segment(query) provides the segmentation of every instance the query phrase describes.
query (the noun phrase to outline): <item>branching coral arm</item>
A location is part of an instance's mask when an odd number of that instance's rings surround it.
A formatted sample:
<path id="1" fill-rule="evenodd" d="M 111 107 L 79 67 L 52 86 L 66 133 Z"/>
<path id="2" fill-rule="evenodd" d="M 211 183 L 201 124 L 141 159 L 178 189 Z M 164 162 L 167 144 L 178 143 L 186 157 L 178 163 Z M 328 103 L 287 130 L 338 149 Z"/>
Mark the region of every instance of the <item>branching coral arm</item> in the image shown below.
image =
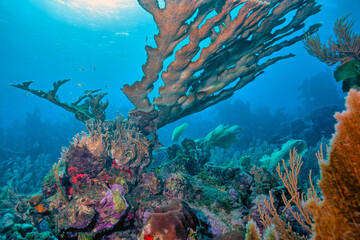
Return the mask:
<path id="1" fill-rule="evenodd" d="M 26 81 L 20 84 L 9 84 L 11 86 L 24 90 L 37 96 L 47 100 L 56 105 L 74 114 L 77 119 L 83 122 L 92 119 L 96 119 L 101 121 L 105 121 L 105 111 L 109 103 L 108 101 L 104 102 L 101 102 L 104 97 L 107 93 L 94 94 L 102 89 L 92 90 L 86 90 L 84 94 L 78 98 L 75 102 L 69 104 L 69 103 L 64 102 L 59 99 L 57 93 L 59 89 L 63 84 L 67 83 L 71 79 L 66 79 L 64 80 L 59 80 L 53 83 L 53 89 L 46 92 L 41 90 L 32 89 L 28 86 L 34 81 Z"/>
<path id="2" fill-rule="evenodd" d="M 290 200 L 287 199 L 284 193 L 282 194 L 282 198 L 285 205 L 285 209 L 288 209 L 293 215 L 296 220 L 300 224 L 311 233 L 311 225 L 313 222 L 310 215 L 309 210 L 302 204 L 305 200 L 304 194 L 300 194 L 298 190 L 298 184 L 297 178 L 301 167 L 303 163 L 300 156 L 298 156 L 295 149 L 292 151 L 290 151 L 289 165 L 290 169 L 288 169 L 286 165 L 284 160 L 282 160 L 285 173 L 281 172 L 280 163 L 277 167 L 276 170 L 285 187 L 291 196 Z M 294 203 L 299 211 L 300 212 L 295 212 L 291 207 L 291 203 Z"/>
<path id="3" fill-rule="evenodd" d="M 304 40 L 305 48 L 309 53 L 311 55 L 317 57 L 321 61 L 326 63 L 329 65 L 333 65 L 337 63 L 344 63 L 355 59 L 360 60 L 360 35 L 355 34 L 352 29 L 354 21 L 347 21 L 348 14 L 336 21 L 334 30 L 336 38 L 335 42 L 330 37 L 328 41 L 328 47 L 326 44 L 322 44 L 319 36 L 317 35 L 313 36 L 307 35 Z"/>
<path id="4" fill-rule="evenodd" d="M 262 222 L 266 228 L 270 228 L 273 224 L 274 225 L 280 239 L 285 240 L 295 240 L 302 239 L 296 233 L 292 231 L 290 224 L 286 224 L 280 217 L 276 210 L 275 206 L 274 205 L 274 200 L 270 191 L 269 196 L 270 194 L 269 199 L 265 198 L 264 202 L 266 207 L 265 209 L 262 209 L 259 205 L 258 208 L 260 215 L 260 217 Z"/>

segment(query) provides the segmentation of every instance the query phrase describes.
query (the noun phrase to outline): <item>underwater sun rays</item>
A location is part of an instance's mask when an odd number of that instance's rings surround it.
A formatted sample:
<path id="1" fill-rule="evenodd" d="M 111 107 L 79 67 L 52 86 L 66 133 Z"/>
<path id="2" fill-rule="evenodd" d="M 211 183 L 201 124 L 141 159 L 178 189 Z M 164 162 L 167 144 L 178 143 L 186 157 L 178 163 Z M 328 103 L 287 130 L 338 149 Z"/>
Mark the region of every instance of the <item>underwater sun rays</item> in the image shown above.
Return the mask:
<path id="1" fill-rule="evenodd" d="M 136 0 L 51 0 L 47 1 L 37 0 L 32 0 L 35 4 L 39 6 L 47 12 L 54 16 L 61 21 L 65 21 L 69 23 L 74 25 L 91 26 L 97 26 L 106 25 L 113 22 L 120 22 L 128 18 L 136 12 L 139 8 L 138 4 Z"/>
<path id="2" fill-rule="evenodd" d="M 120 9 L 126 9 L 135 7 L 137 3 L 135 0 L 70 0 L 55 0 L 59 3 L 71 8 L 81 11 L 83 10 L 95 12 L 101 12 L 108 13 L 106 12 L 116 11 Z"/>

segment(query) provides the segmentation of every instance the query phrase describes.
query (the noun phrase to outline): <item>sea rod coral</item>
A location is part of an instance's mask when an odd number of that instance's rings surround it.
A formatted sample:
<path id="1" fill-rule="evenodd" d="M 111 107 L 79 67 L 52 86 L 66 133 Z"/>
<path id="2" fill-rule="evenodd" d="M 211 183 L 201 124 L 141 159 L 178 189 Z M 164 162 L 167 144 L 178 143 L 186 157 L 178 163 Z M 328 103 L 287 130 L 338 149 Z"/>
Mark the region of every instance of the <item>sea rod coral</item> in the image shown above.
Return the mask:
<path id="1" fill-rule="evenodd" d="M 355 22 L 354 20 L 347 20 L 348 15 L 345 16 L 337 20 L 335 24 L 334 29 L 336 39 L 334 42 L 330 37 L 328 46 L 325 44 L 321 43 L 320 38 L 318 35 L 313 36 L 307 35 L 304 41 L 305 47 L 309 54 L 316 57 L 321 61 L 329 65 L 340 64 L 336 69 L 334 73 L 335 79 L 342 82 L 343 86 L 342 88 L 344 92 L 348 92 L 352 88 L 360 89 L 360 35 L 353 32 L 352 28 Z"/>
<path id="2" fill-rule="evenodd" d="M 306 229 L 312 235 L 310 239 L 320 240 L 324 239 L 328 240 L 343 239 L 359 239 L 360 235 L 360 195 L 360 187 L 359 164 L 360 154 L 359 150 L 360 142 L 360 125 L 358 124 L 360 120 L 360 92 L 350 89 L 346 104 L 347 109 L 341 113 L 336 113 L 335 117 L 338 121 L 336 128 L 336 133 L 333 137 L 329 151 L 329 157 L 325 161 L 322 148 L 318 151 L 317 157 L 320 163 L 321 171 L 321 179 L 318 184 L 321 190 L 321 196 L 317 194 L 314 186 L 311 181 L 311 172 L 310 175 L 310 187 L 306 195 L 298 191 L 298 174 L 303 163 L 301 159 L 297 154 L 295 149 L 290 153 L 289 168 L 287 168 L 283 159 L 284 172 L 280 170 L 280 162 L 278 165 L 277 172 L 291 197 L 287 198 L 284 192 L 282 198 L 285 206 L 284 211 L 288 209 L 292 214 L 298 223 Z M 266 206 L 264 209 L 259 205 L 262 222 L 267 228 L 274 226 L 279 238 L 283 240 L 295 239 L 308 239 L 310 238 L 300 236 L 282 219 L 274 206 L 274 199 L 270 191 L 270 198 L 264 200 Z M 297 210 L 291 209 L 292 205 L 295 205 Z"/>

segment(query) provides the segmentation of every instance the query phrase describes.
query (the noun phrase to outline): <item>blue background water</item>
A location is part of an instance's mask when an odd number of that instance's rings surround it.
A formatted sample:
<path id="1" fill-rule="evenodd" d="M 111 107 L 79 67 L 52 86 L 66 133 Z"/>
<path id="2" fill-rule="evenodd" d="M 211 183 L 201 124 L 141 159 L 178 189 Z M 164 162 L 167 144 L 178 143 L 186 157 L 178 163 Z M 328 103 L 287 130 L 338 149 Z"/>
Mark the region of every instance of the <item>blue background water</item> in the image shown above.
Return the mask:
<path id="1" fill-rule="evenodd" d="M 61 98 L 66 101 L 75 100 L 86 89 L 102 88 L 109 93 L 107 98 L 110 102 L 108 110 L 108 118 L 114 118 L 118 111 L 125 115 L 132 106 L 120 89 L 123 84 L 140 80 L 142 76 L 141 65 L 146 61 L 145 44 L 151 44 L 153 35 L 156 31 L 156 27 L 150 15 L 138 6 L 136 1 L 129 0 L 124 2 L 133 6 L 104 14 L 99 11 L 73 10 L 63 7 L 60 0 L 0 0 L 0 7 L 0 105 L 1 127 L 5 129 L 11 126 L 15 119 L 22 120 L 36 109 L 40 110 L 42 119 L 47 119 L 52 122 L 66 121 L 73 116 L 60 108 L 37 97 L 9 86 L 9 83 L 19 83 L 30 80 L 34 81 L 32 87 L 45 90 L 51 88 L 52 82 L 60 79 L 71 78 L 71 82 L 66 84 L 59 93 Z M 266 69 L 266 73 L 238 92 L 230 102 L 237 98 L 250 103 L 252 109 L 266 106 L 272 111 L 282 108 L 294 113 L 300 104 L 298 87 L 305 78 L 310 78 L 322 71 L 333 71 L 333 67 L 329 67 L 306 53 L 301 42 L 282 51 L 296 53 L 296 57 L 282 61 Z M 333 26 L 336 19 L 348 13 L 352 13 L 350 17 L 359 20 L 360 8 L 357 0 L 322 0 L 323 7 L 321 12 L 310 19 L 308 23 L 322 22 L 324 24 L 319 33 L 323 41 L 333 34 Z M 160 131 L 161 139 L 168 144 L 172 129 L 181 123 L 177 122 Z M 214 118 L 214 107 L 194 116 L 198 119 L 210 120 Z M 189 131 L 187 136 L 198 135 L 210 131 L 210 127 L 199 132 Z M 359 32 L 360 21 L 356 21 L 354 30 Z M 180 122 L 191 121 L 193 116 Z M 329 84 L 334 84 L 334 79 L 329 79 Z M 341 84 L 337 83 L 337 88 L 341 89 Z M 45 127 L 40 131 L 47 131 Z"/>

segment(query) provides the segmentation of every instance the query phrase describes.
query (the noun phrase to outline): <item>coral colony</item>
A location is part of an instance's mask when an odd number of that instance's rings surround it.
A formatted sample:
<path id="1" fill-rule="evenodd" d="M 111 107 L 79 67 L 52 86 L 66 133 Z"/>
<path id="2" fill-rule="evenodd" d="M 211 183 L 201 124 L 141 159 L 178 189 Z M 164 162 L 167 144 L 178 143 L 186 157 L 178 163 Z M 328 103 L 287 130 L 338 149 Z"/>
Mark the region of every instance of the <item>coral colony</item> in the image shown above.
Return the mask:
<path id="1" fill-rule="evenodd" d="M 136 108 L 130 111 L 127 119 L 119 117 L 114 120 L 105 120 L 105 112 L 108 102 L 101 102 L 105 94 L 98 91 L 88 91 L 75 102 L 68 104 L 58 98 L 57 91 L 68 79 L 55 82 L 53 89 L 47 92 L 30 88 L 31 81 L 13 85 L 47 100 L 75 114 L 77 119 L 87 123 L 87 131 L 76 135 L 68 148 L 64 148 L 60 159 L 49 172 L 43 181 L 41 191 L 37 194 L 30 196 L 17 195 L 9 189 L 10 201 L 17 215 L 32 225 L 18 225 L 15 230 L 13 215 L 4 215 L 2 232 L 6 235 L 11 230 L 28 239 L 40 239 L 39 233 L 32 229 L 46 223 L 57 239 L 134 239 L 147 240 L 228 239 L 360 239 L 360 180 L 359 167 L 360 151 L 360 93 L 351 88 L 347 100 L 347 110 L 336 115 L 338 122 L 326 161 L 321 148 L 318 155 L 321 166 L 320 190 L 310 179 L 308 194 L 300 193 L 297 178 L 303 162 L 297 152 L 305 146 L 297 141 L 290 141 L 276 160 L 270 159 L 262 164 L 272 167 L 259 168 L 250 164 L 250 160 L 244 156 L 239 166 L 219 166 L 209 163 L 211 149 L 217 146 L 227 148 L 236 138 L 234 133 L 239 127 L 220 126 L 207 136 L 196 141 L 187 138 L 178 145 L 174 145 L 167 150 L 167 160 L 158 165 L 151 166 L 153 151 L 160 145 L 156 136 L 156 130 L 183 117 L 203 110 L 229 97 L 263 73 L 264 69 L 280 60 L 295 56 L 293 54 L 271 57 L 276 52 L 306 38 L 307 49 L 323 61 L 338 54 L 340 63 L 355 61 L 358 69 L 360 39 L 351 30 L 351 25 L 343 18 L 338 24 L 340 33 L 346 34 L 354 46 L 352 58 L 345 58 L 343 52 L 336 48 L 340 43 L 331 45 L 333 52 L 322 53 L 328 49 L 319 46 L 318 39 L 311 36 L 321 25 L 316 24 L 304 30 L 304 20 L 320 11 L 320 7 L 315 0 L 165 0 L 165 7 L 160 8 L 156 0 L 138 0 L 139 4 L 152 15 L 159 31 L 155 37 L 156 47 L 146 46 L 147 60 L 143 67 L 144 77 L 131 85 L 125 84 L 122 90 Z M 165 84 L 159 88 L 159 96 L 151 101 L 148 96 L 154 89 L 154 83 L 161 79 Z M 165 59 L 175 54 L 175 60 L 163 71 Z M 294 17 L 285 24 L 285 16 L 291 11 Z M 358 71 L 351 74 L 351 82 L 358 80 Z M 54 239 L 54 235 L 49 234 L 41 239 Z M 348 72 L 342 71 L 342 79 L 350 79 L 345 77 Z M 173 133 L 177 142 L 181 133 Z M 176 131 L 185 131 L 185 125 Z M 206 41 L 208 46 L 199 47 Z M 290 159 L 281 161 L 285 155 Z M 277 174 L 281 179 L 283 186 L 279 182 Z"/>

